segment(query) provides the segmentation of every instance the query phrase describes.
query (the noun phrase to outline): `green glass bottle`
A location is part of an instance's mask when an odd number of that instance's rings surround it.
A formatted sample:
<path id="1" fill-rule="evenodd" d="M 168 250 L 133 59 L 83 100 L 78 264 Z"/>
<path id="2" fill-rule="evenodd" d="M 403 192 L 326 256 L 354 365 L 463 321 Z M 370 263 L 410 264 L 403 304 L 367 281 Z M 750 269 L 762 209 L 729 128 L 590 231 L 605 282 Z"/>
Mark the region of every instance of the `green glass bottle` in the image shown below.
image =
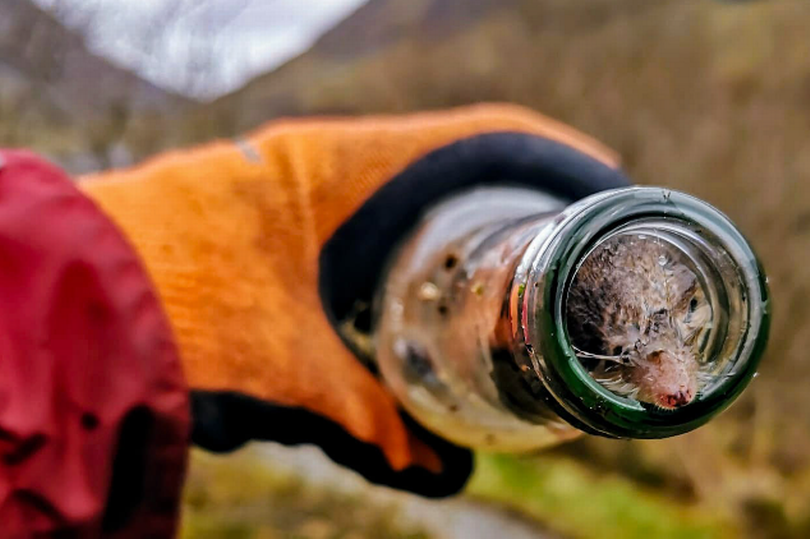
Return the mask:
<path id="1" fill-rule="evenodd" d="M 394 257 L 376 301 L 372 343 L 380 374 L 407 411 L 426 427 L 461 445 L 516 453 L 541 448 L 585 433 L 621 438 L 662 438 L 686 432 L 706 423 L 739 395 L 755 374 L 767 338 L 769 317 L 766 277 L 751 248 L 729 219 L 710 205 L 689 195 L 660 188 L 636 187 L 603 192 L 571 205 L 542 193 L 516 188 L 481 188 L 433 206 Z"/>

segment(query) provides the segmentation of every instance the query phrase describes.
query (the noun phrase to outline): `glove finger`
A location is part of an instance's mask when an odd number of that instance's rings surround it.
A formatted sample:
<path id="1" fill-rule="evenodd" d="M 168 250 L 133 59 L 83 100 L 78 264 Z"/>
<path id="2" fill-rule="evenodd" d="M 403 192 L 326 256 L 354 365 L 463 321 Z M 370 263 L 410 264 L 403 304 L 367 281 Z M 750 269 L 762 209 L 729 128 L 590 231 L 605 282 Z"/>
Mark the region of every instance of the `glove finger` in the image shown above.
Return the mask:
<path id="1" fill-rule="evenodd" d="M 338 423 L 304 408 L 277 405 L 235 392 L 193 391 L 192 396 L 192 415 L 194 419 L 192 438 L 195 444 L 215 452 L 231 451 L 252 440 L 269 440 L 286 445 L 314 444 L 322 448 L 325 454 L 338 464 L 351 468 L 371 482 L 416 493 L 428 497 L 442 497 L 454 494 L 462 489 L 472 471 L 473 459 L 470 451 L 452 444 L 425 430 L 404 413 L 401 416 L 412 437 L 411 444 L 423 444 L 422 448 L 414 447 L 414 452 L 427 451 L 436 456 L 423 455 L 422 462 L 436 461 L 430 466 L 412 465 L 403 469 L 393 469 L 379 446 L 359 440 Z"/>

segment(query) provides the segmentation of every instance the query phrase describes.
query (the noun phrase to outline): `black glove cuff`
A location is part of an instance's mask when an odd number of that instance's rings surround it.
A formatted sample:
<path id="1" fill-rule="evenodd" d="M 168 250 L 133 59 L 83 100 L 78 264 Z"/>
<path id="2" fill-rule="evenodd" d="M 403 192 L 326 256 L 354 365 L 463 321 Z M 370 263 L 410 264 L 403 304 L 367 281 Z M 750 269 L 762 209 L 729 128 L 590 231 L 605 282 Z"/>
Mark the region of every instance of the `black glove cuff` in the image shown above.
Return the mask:
<path id="1" fill-rule="evenodd" d="M 480 186 L 514 186 L 534 188 L 572 202 L 603 190 L 629 186 L 630 182 L 623 172 L 560 142 L 529 134 L 500 132 L 485 134 L 461 140 L 433 151 L 415 162 L 372 195 L 334 234 L 323 247 L 319 261 L 319 290 L 323 307 L 330 321 L 349 347 L 362 359 L 364 353 L 340 331 L 353 318 L 358 332 L 370 331 L 368 313 L 357 313 L 357 305 L 369 306 L 383 273 L 386 262 L 399 243 L 415 226 L 426 210 L 442 198 Z"/>

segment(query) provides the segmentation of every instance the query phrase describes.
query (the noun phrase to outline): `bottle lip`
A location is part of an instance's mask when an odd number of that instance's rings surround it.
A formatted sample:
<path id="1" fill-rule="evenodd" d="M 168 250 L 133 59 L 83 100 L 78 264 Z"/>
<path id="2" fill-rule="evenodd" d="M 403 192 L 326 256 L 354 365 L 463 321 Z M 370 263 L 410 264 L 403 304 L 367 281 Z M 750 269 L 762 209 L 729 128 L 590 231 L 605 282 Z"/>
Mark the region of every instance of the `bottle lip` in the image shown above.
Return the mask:
<path id="1" fill-rule="evenodd" d="M 543 383 L 556 401 L 577 424 L 594 433 L 614 437 L 645 438 L 663 438 L 688 432 L 704 424 L 731 404 L 747 386 L 755 374 L 767 342 L 770 314 L 767 281 L 761 264 L 749 244 L 727 216 L 706 202 L 681 192 L 656 187 L 632 187 L 600 193 L 571 206 L 555 222 L 555 231 L 538 246 L 528 277 L 535 286 L 528 286 L 523 301 L 525 336 L 532 360 L 542 375 Z M 686 406 L 672 410 L 657 408 L 613 393 L 594 379 L 578 359 L 568 338 L 565 313 L 565 300 L 568 287 L 582 259 L 598 241 L 631 222 L 651 217 L 664 218 L 673 223 L 699 227 L 719 241 L 738 268 L 743 290 L 749 299 L 746 303 L 747 329 L 735 351 L 734 368 L 708 390 Z"/>

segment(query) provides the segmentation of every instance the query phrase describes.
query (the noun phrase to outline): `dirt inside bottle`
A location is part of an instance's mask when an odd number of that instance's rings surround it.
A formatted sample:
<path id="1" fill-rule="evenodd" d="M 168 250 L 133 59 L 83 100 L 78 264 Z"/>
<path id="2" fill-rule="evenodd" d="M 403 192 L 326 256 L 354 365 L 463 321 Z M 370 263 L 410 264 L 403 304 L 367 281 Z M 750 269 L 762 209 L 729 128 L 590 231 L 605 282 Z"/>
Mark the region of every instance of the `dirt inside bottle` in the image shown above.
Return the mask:
<path id="1" fill-rule="evenodd" d="M 514 362 L 508 297 L 519 292 L 512 284 L 515 268 L 525 247 L 543 232 L 565 204 L 558 200 L 531 192 L 520 194 L 483 191 L 441 206 L 399 255 L 397 263 L 389 274 L 376 346 L 379 366 L 384 377 L 408 410 L 424 424 L 459 444 L 508 451 L 521 451 L 552 444 L 581 434 L 542 405 L 542 400 L 526 393 L 521 372 Z M 481 208 L 484 201 L 491 210 L 482 215 Z"/>

